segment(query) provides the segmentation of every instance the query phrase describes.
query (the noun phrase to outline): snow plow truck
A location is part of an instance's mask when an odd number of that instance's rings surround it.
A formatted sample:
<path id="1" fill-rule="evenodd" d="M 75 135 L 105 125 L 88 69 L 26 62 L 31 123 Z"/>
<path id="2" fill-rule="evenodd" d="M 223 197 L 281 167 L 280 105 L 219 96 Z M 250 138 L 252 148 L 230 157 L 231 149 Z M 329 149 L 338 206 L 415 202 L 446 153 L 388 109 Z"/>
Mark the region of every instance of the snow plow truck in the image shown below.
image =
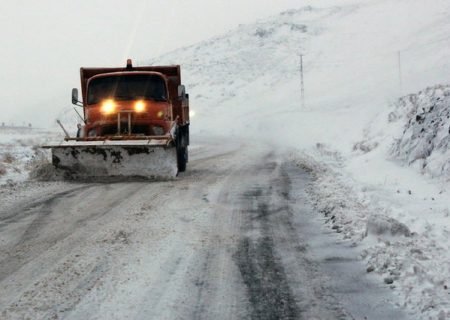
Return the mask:
<path id="1" fill-rule="evenodd" d="M 118 177 L 137 177 L 155 179 L 175 177 L 179 172 L 185 171 L 188 160 L 189 130 L 189 97 L 181 83 L 180 66 L 144 66 L 134 67 L 130 58 L 124 68 L 81 68 L 81 102 L 76 88 L 72 89 L 72 103 L 82 108 L 83 112 L 79 113 L 82 123 L 78 123 L 78 131 L 76 136 L 71 137 L 61 123 L 59 123 L 65 133 L 65 139 L 60 143 L 44 147 L 51 149 L 53 167 L 64 173 L 64 177 L 87 179 Z"/>

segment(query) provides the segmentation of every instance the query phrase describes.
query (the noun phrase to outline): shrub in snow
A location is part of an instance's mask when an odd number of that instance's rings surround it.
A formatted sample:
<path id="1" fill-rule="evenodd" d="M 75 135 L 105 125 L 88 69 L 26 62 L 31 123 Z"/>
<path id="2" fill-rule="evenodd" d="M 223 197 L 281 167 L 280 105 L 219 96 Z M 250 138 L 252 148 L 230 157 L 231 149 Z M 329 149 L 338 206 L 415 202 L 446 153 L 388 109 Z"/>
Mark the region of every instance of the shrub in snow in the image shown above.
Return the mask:
<path id="1" fill-rule="evenodd" d="M 435 177 L 439 176 L 450 177 L 450 149 L 449 151 L 450 137 L 449 133 L 450 127 L 450 86 L 438 85 L 440 86 L 431 87 L 416 94 L 411 94 L 400 99 L 395 105 L 395 109 L 389 116 L 389 122 L 404 121 L 404 129 L 401 136 L 397 137 L 391 148 L 391 155 L 395 158 L 400 160 L 406 164 L 419 166 L 423 171 L 428 173 Z"/>
<path id="2" fill-rule="evenodd" d="M 379 235 L 402 236 L 408 237 L 411 236 L 411 232 L 408 227 L 404 224 L 392 218 L 382 215 L 373 215 L 368 218 L 367 223 L 365 235 L 366 236 L 370 234 L 379 236 Z"/>
<path id="3" fill-rule="evenodd" d="M 267 37 L 271 34 L 272 34 L 274 30 L 272 29 L 264 29 L 259 27 L 259 29 L 258 27 L 255 33 L 255 35 L 261 38 L 263 38 Z"/>
<path id="4" fill-rule="evenodd" d="M 16 159 L 11 153 L 7 152 L 3 154 L 2 158 L 2 162 L 5 163 L 9 164 L 13 163 Z"/>
<path id="5" fill-rule="evenodd" d="M 285 23 L 285 25 L 287 25 L 291 31 L 299 31 L 304 33 L 308 31 L 308 29 L 306 25 L 291 23 Z"/>
<path id="6" fill-rule="evenodd" d="M 39 181 L 44 181 L 57 180 L 57 177 L 55 169 L 52 165 L 51 163 L 43 163 L 41 164 L 36 166 L 32 168 L 29 174 L 30 179 L 35 179 Z"/>
<path id="7" fill-rule="evenodd" d="M 52 180 L 55 175 L 55 171 L 53 165 L 51 164 L 49 152 L 36 147 L 33 149 L 34 153 L 31 160 L 27 164 L 27 168 L 29 171 L 29 176 L 31 179 L 44 180 Z"/>
<path id="8" fill-rule="evenodd" d="M 372 141 L 365 140 L 363 141 L 362 141 L 355 143 L 353 147 L 353 151 L 362 151 L 363 153 L 367 153 L 372 151 L 373 150 L 378 147 L 379 143 L 375 141 L 376 142 Z"/>

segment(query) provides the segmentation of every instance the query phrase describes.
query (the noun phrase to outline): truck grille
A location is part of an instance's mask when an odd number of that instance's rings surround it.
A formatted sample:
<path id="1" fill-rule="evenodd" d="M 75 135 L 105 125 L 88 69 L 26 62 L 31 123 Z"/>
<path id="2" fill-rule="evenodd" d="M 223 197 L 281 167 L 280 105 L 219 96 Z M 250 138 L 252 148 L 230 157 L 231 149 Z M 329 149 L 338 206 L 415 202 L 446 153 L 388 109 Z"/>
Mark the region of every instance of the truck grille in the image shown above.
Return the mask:
<path id="1" fill-rule="evenodd" d="M 150 129 L 150 126 L 146 125 L 132 125 L 131 128 L 131 134 L 136 135 L 151 135 L 152 133 Z M 106 126 L 101 129 L 101 134 L 102 136 L 115 135 L 119 134 L 117 131 L 117 125 L 113 125 L 111 126 Z M 127 123 L 122 123 L 121 126 L 121 130 L 120 134 L 123 135 L 129 134 L 128 130 L 128 126 Z"/>

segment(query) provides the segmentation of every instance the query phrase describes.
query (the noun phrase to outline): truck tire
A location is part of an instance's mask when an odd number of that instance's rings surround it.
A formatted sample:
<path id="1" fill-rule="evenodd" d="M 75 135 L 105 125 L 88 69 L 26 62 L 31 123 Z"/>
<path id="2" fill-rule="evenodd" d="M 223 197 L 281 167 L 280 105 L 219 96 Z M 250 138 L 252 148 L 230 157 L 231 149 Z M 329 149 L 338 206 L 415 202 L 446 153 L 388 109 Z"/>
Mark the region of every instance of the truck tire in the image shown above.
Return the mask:
<path id="1" fill-rule="evenodd" d="M 184 172 L 186 169 L 186 165 L 188 161 L 188 154 L 189 132 L 189 126 L 181 126 L 179 127 L 178 127 L 176 143 L 177 158 L 177 162 L 178 172 Z"/>

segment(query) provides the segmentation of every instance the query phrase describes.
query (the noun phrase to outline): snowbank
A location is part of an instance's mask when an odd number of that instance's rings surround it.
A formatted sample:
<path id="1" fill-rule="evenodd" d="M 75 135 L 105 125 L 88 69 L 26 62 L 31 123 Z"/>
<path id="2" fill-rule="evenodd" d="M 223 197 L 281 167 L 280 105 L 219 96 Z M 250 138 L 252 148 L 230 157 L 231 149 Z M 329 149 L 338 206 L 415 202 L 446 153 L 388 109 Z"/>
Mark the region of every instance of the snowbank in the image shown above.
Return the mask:
<path id="1" fill-rule="evenodd" d="M 424 204 L 418 205 L 420 201 L 411 195 L 404 199 L 399 199 L 396 192 L 387 193 L 386 187 L 382 188 L 355 180 L 352 174 L 342 169 L 342 164 L 326 155 L 319 149 L 316 153 L 300 156 L 294 152 L 292 157 L 297 158 L 298 165 L 309 169 L 315 179 L 307 189 L 313 206 L 325 217 L 325 223 L 353 245 L 367 265 L 367 272 L 377 274 L 382 282 L 391 288 L 400 299 L 412 318 L 433 318 L 446 319 L 450 317 L 449 288 L 450 270 L 447 263 L 450 259 L 449 248 L 450 231 L 441 224 L 448 225 L 449 211 L 440 217 L 432 216 L 428 213 L 424 220 L 413 222 L 408 215 L 425 214 Z M 408 200 L 414 205 L 406 206 Z M 412 206 L 416 211 L 409 210 Z"/>
<path id="2" fill-rule="evenodd" d="M 0 129 L 0 186 L 6 184 L 14 184 L 18 182 L 22 182 L 28 179 L 30 172 L 43 163 L 49 160 L 49 154 L 39 147 L 55 137 L 55 133 L 48 132 L 43 130 L 33 129 L 24 130 L 20 129 L 8 128 L 10 129 Z"/>

